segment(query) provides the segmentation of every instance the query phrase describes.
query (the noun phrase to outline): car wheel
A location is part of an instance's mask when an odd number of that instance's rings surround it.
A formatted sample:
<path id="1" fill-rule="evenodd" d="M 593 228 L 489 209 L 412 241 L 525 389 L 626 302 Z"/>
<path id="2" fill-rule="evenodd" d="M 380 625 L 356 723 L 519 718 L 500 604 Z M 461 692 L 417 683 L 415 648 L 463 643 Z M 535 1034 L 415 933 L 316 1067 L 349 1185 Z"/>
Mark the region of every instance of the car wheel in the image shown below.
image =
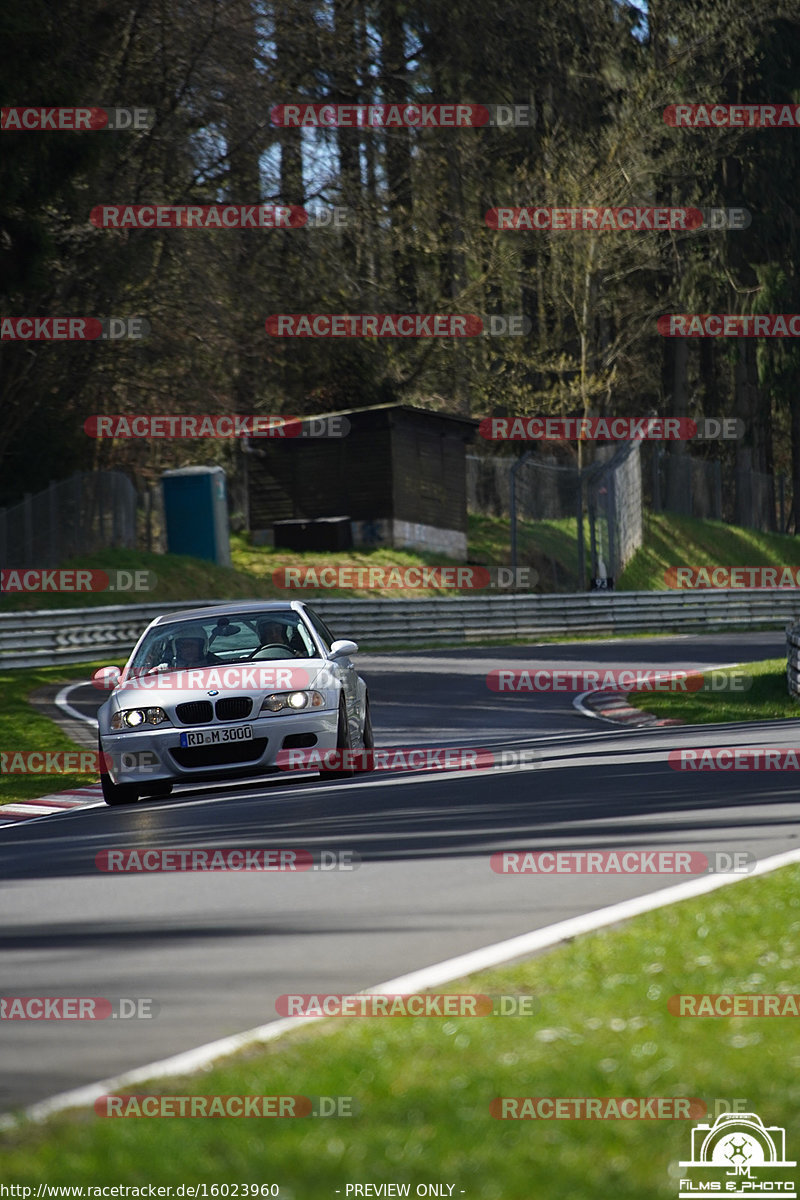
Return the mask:
<path id="1" fill-rule="evenodd" d="M 374 746 L 374 738 L 371 717 L 371 713 L 368 695 L 365 695 L 365 711 L 362 735 L 363 746 L 364 750 L 362 764 L 358 769 L 359 774 L 371 772 L 374 768 L 371 763 Z"/>
<path id="2" fill-rule="evenodd" d="M 371 713 L 368 694 L 365 699 L 365 714 L 363 730 L 363 739 L 364 749 L 371 751 L 374 749 L 374 737 L 371 717 Z"/>
<path id="3" fill-rule="evenodd" d="M 340 698 L 338 717 L 336 750 L 343 753 L 351 750 L 351 743 L 344 696 Z M 352 777 L 355 773 L 353 769 L 348 770 L 326 771 L 320 771 L 320 779 L 326 781 Z"/>
<path id="4" fill-rule="evenodd" d="M 138 800 L 138 791 L 135 785 L 118 785 L 113 782 L 108 774 L 100 770 L 100 780 L 104 802 L 108 805 L 113 806 L 132 804 Z M 98 751 L 100 764 L 103 760 L 103 753 L 102 744 L 98 740 Z"/>

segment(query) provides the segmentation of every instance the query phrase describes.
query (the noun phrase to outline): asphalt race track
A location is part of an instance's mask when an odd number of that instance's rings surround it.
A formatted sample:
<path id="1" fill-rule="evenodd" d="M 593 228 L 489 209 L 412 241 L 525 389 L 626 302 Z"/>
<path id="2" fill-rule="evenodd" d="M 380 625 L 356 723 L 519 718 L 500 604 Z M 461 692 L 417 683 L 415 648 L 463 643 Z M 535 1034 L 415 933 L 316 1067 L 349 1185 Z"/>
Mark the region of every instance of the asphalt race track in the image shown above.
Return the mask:
<path id="1" fill-rule="evenodd" d="M 557 646 L 358 656 L 359 668 L 369 683 L 377 745 L 441 745 L 539 751 L 535 769 L 377 774 L 323 784 L 310 777 L 288 784 L 282 776 L 209 788 L 180 787 L 169 800 L 141 802 L 133 809 L 94 807 L 1 830 L 3 995 L 151 998 L 159 1011 L 151 1020 L 0 1021 L 0 1111 L 5 1112 L 277 1018 L 276 997 L 289 992 L 352 992 L 473 949 L 675 883 L 676 875 L 511 876 L 493 873 L 488 856 L 504 849 L 679 849 L 748 851 L 759 859 L 798 846 L 797 778 L 793 772 L 675 772 L 666 762 L 667 751 L 684 746 L 797 746 L 800 726 L 788 722 L 625 731 L 576 713 L 569 693 L 502 695 L 486 689 L 485 672 L 497 666 L 592 666 L 693 667 L 782 656 L 782 633 L 583 643 Z M 107 874 L 97 869 L 94 857 L 104 849 L 149 848 L 304 848 L 354 851 L 363 861 L 352 872 Z M 103 695 L 85 686 L 70 695 L 72 706 L 90 714 Z"/>

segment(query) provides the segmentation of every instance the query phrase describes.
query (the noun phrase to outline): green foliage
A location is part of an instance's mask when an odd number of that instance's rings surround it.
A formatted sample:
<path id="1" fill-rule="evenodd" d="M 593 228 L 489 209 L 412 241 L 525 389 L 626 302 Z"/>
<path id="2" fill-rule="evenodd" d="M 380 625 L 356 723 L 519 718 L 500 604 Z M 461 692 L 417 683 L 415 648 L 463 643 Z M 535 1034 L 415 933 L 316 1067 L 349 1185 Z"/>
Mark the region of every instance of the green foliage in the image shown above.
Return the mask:
<path id="1" fill-rule="evenodd" d="M 4 104 L 44 94 L 54 103 L 142 106 L 157 114 L 153 128 L 136 133 L 6 133 L 0 171 L 0 298 L 3 313 L 144 316 L 153 330 L 141 343 L 3 345 L 0 505 L 78 468 L 118 466 L 144 482 L 188 461 L 226 461 L 228 448 L 215 442 L 91 442 L 81 428 L 91 413 L 316 412 L 391 400 L 420 401 L 449 412 L 649 413 L 689 407 L 689 415 L 739 415 L 749 425 L 744 444 L 756 469 L 771 470 L 786 431 L 771 429 L 772 410 L 792 404 L 793 352 L 774 342 L 759 346 L 757 386 L 745 388 L 735 372 L 742 345 L 692 343 L 684 378 L 674 376 L 673 347 L 656 333 L 655 317 L 671 310 L 762 311 L 771 297 L 797 311 L 795 194 L 800 144 L 789 130 L 685 130 L 665 125 L 663 107 L 689 95 L 698 100 L 796 99 L 800 24 L 788 0 L 655 2 L 643 13 L 612 0 L 576 0 L 550 7 L 503 0 L 340 2 L 293 0 L 276 8 L 243 0 L 198 0 L 185 10 L 147 5 L 142 15 L 98 1 L 33 2 L 0 13 Z M 351 96 L 361 101 L 446 99 L 528 106 L 527 125 L 456 130 L 278 129 L 269 122 L 270 105 L 289 99 L 312 102 Z M 748 232 L 596 233 L 494 232 L 484 219 L 491 207 L 617 205 L 632 203 L 748 207 L 754 220 Z M 522 313 L 531 325 L 527 336 L 465 339 L 283 340 L 265 335 L 264 319 L 275 312 L 395 312 Z M 347 208 L 347 224 L 323 229 L 224 231 L 95 229 L 88 220 L 92 207 L 107 202 L 212 203 L 277 201 Z"/>

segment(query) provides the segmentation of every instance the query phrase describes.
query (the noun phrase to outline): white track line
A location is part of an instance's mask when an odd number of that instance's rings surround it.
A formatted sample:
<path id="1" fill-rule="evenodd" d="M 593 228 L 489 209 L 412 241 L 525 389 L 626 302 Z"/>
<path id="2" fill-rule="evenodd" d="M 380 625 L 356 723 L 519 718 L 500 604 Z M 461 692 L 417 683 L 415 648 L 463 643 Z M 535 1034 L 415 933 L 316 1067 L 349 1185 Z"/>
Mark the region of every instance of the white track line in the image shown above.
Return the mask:
<path id="1" fill-rule="evenodd" d="M 800 850 L 793 850 L 761 860 L 747 875 L 711 875 L 688 881 L 560 922 L 421 969 L 375 986 L 359 994 L 410 994 L 440 985 L 512 960 L 527 957 L 569 939 L 687 899 L 693 898 L 800 861 Z M 91 1105 L 102 1096 L 144 1081 L 196 1072 L 246 1047 L 273 1041 L 292 1030 L 326 1018 L 313 1016 L 284 1018 L 206 1044 L 105 1080 L 60 1094 L 35 1104 L 20 1115 L 0 1115 L 0 1131 L 15 1128 L 25 1120 L 39 1122 L 67 1109 Z"/>
<path id="2" fill-rule="evenodd" d="M 91 726 L 92 728 L 97 729 L 98 723 L 96 719 L 88 716 L 71 706 L 67 699 L 68 695 L 74 688 L 86 685 L 73 683 L 65 686 L 61 689 L 55 698 L 54 704 L 69 717 Z"/>
<path id="3" fill-rule="evenodd" d="M 599 693 L 599 689 L 591 689 L 581 693 L 574 698 L 572 702 L 575 709 L 582 715 L 592 719 L 602 720 L 615 725 L 619 723 L 603 716 L 589 708 L 583 703 L 585 698 Z"/>

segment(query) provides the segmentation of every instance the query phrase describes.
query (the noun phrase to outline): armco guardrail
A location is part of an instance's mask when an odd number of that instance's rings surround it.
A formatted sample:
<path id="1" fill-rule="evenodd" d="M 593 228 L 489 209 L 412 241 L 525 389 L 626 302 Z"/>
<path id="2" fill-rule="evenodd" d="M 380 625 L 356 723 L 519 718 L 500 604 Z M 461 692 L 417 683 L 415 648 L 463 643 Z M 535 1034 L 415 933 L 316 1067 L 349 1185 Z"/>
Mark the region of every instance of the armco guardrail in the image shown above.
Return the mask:
<path id="1" fill-rule="evenodd" d="M 125 660 L 146 625 L 160 613 L 192 607 L 203 608 L 204 604 L 184 601 L 125 606 L 115 606 L 62 610 L 40 610 L 23 613 L 0 613 L 0 668 L 16 668 L 102 660 L 120 663 Z"/>
<path id="2" fill-rule="evenodd" d="M 800 700 L 800 624 L 793 626 L 787 630 L 787 685 L 790 695 Z"/>
<path id="3" fill-rule="evenodd" d="M 494 595 L 413 600 L 361 599 L 313 599 L 312 605 L 336 631 L 356 639 L 365 651 L 438 643 L 456 646 L 553 635 L 616 634 L 639 632 L 682 632 L 726 628 L 781 628 L 800 620 L 800 590 L 725 589 L 712 591 L 632 592 L 553 595 Z M 0 669 L 90 661 L 122 662 L 148 622 L 159 613 L 226 601 L 208 601 L 0 614 Z"/>

